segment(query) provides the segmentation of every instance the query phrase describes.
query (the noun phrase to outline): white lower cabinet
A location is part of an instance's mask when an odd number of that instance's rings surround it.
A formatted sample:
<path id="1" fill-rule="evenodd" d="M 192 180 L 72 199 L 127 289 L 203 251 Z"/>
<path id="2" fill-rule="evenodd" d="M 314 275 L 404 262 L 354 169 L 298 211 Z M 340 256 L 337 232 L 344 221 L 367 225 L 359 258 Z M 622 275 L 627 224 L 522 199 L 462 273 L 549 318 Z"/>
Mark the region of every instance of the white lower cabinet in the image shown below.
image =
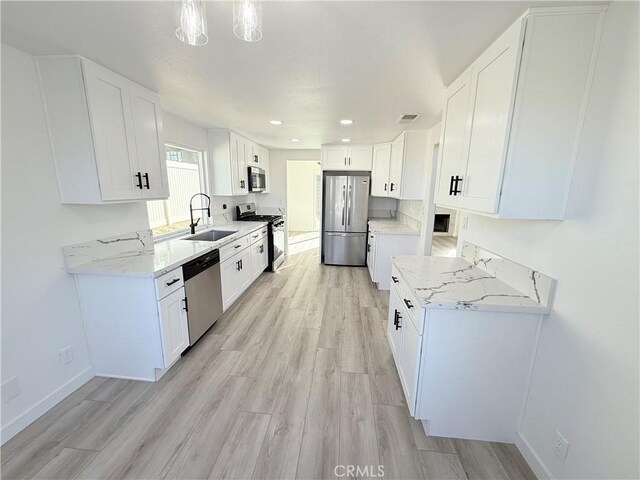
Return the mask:
<path id="1" fill-rule="evenodd" d="M 239 297 L 238 278 L 237 273 L 239 266 L 235 256 L 221 263 L 220 272 L 221 270 L 221 282 L 223 305 L 223 310 L 225 310 Z"/>
<path id="2" fill-rule="evenodd" d="M 227 310 L 264 270 L 268 264 L 268 246 L 267 227 L 262 228 L 250 233 L 221 249 L 221 256 L 224 260 L 221 264 L 221 275 L 223 310 Z"/>
<path id="3" fill-rule="evenodd" d="M 189 346 L 189 336 L 185 300 L 186 296 L 184 286 L 171 294 L 159 301 L 160 322 L 163 350 L 163 354 L 165 367 L 169 367 L 174 361 L 178 359 L 183 351 Z"/>
<path id="4" fill-rule="evenodd" d="M 77 285 L 82 308 L 85 331 L 95 375 L 136 380 L 157 381 L 171 365 L 175 363 L 189 346 L 188 329 L 182 266 L 157 278 L 142 277 L 77 274 Z"/>
<path id="5" fill-rule="evenodd" d="M 395 289 L 390 292 L 388 320 L 387 330 L 387 334 L 390 346 L 396 365 L 400 363 L 401 358 L 402 336 L 402 332 L 401 328 L 398 324 L 398 316 L 401 310 L 401 301 L 400 297 Z"/>
<path id="6" fill-rule="evenodd" d="M 251 253 L 251 257 L 252 277 L 255 278 L 261 274 L 264 271 L 268 264 L 268 241 L 266 236 L 262 237 L 264 238 L 258 240 L 251 245 L 250 249 Z"/>
<path id="7" fill-rule="evenodd" d="M 525 398 L 526 388 L 542 316 L 537 314 L 496 311 L 420 308 L 412 291 L 398 271 L 394 267 L 389 304 L 387 336 L 411 416 L 422 421 L 428 435 L 513 443 L 516 439 L 519 418 Z"/>
<path id="8" fill-rule="evenodd" d="M 367 262 L 371 279 L 377 286 L 381 290 L 389 290 L 390 286 L 391 272 L 391 260 L 392 256 L 405 255 L 416 255 L 418 245 L 419 235 L 399 234 L 391 234 L 373 233 L 369 232 L 368 237 L 368 243 Z"/>

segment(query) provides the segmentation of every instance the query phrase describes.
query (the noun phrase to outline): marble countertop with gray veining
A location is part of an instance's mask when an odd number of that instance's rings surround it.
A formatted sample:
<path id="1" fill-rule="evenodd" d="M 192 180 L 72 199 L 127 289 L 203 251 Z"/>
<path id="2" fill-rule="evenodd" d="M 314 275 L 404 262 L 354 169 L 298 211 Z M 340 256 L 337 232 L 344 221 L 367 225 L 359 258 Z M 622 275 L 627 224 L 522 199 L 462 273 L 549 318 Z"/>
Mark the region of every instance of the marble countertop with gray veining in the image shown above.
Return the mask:
<path id="1" fill-rule="evenodd" d="M 460 257 L 410 256 L 395 256 L 391 258 L 396 269 L 408 286 L 414 293 L 422 308 L 513 312 L 542 314 L 549 313 L 550 307 L 516 289 L 470 262 Z"/>
<path id="2" fill-rule="evenodd" d="M 388 218 L 384 219 L 372 218 L 368 220 L 369 230 L 371 233 L 397 235 L 419 235 L 419 232 L 406 224 L 396 219 L 390 219 Z"/>
<path id="3" fill-rule="evenodd" d="M 77 255 L 87 255 L 87 262 L 71 266 L 67 269 L 70 273 L 77 274 L 146 277 L 157 277 L 174 269 L 195 258 L 221 247 L 266 225 L 266 222 L 233 221 L 227 224 L 198 230 L 198 234 L 212 229 L 221 230 L 236 230 L 236 233 L 217 241 L 194 241 L 186 240 L 182 237 L 158 242 L 146 248 L 134 249 L 104 258 L 97 258 L 91 259 L 90 252 L 82 251 Z M 74 246 L 66 247 L 72 256 Z M 110 241 L 116 242 L 120 240 L 116 238 Z M 81 244 L 75 248 L 84 248 Z M 133 239 L 122 239 L 127 241 Z"/>

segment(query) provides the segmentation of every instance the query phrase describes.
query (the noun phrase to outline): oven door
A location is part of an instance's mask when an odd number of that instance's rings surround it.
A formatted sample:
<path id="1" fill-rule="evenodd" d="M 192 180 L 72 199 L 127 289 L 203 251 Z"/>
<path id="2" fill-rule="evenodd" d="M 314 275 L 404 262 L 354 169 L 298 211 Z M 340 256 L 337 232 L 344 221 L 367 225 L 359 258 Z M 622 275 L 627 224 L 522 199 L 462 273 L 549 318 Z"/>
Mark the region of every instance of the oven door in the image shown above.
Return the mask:
<path id="1" fill-rule="evenodd" d="M 265 172 L 262 168 L 256 167 L 248 167 L 249 191 L 254 192 L 263 192 L 266 188 L 266 176 Z"/>
<path id="2" fill-rule="evenodd" d="M 283 226 L 273 228 L 273 253 L 272 270 L 274 271 L 283 263 L 284 259 L 284 245 L 285 241 L 284 230 Z"/>

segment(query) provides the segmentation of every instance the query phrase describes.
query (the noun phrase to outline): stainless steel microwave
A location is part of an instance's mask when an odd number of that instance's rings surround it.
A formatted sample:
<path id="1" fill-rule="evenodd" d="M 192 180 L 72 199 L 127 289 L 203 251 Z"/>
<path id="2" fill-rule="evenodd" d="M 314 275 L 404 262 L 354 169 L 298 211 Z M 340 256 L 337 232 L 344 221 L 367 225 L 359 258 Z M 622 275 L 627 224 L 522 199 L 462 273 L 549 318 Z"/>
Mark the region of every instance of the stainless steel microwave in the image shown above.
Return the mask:
<path id="1" fill-rule="evenodd" d="M 261 192 L 265 191 L 266 187 L 266 175 L 265 170 L 259 167 L 252 166 L 248 168 L 248 172 L 249 192 Z"/>

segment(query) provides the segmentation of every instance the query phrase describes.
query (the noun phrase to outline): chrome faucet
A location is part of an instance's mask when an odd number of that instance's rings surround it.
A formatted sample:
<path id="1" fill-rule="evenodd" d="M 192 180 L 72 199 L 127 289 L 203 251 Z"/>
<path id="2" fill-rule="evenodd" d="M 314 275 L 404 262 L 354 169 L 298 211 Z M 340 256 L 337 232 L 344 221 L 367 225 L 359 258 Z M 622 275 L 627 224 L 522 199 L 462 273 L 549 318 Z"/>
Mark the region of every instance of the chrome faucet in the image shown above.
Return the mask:
<path id="1" fill-rule="evenodd" d="M 206 210 L 208 217 L 211 217 L 210 210 L 210 197 L 203 193 L 197 193 L 191 197 L 189 206 L 190 210 L 190 221 L 191 219 L 190 227 L 191 235 L 195 234 L 195 228 L 201 219 L 199 217 L 194 223 L 193 212 L 196 211 L 202 211 Z M 198 196 L 202 196 L 206 197 L 207 201 L 207 207 L 203 208 L 198 208 L 194 209 L 192 206 L 193 199 Z"/>

